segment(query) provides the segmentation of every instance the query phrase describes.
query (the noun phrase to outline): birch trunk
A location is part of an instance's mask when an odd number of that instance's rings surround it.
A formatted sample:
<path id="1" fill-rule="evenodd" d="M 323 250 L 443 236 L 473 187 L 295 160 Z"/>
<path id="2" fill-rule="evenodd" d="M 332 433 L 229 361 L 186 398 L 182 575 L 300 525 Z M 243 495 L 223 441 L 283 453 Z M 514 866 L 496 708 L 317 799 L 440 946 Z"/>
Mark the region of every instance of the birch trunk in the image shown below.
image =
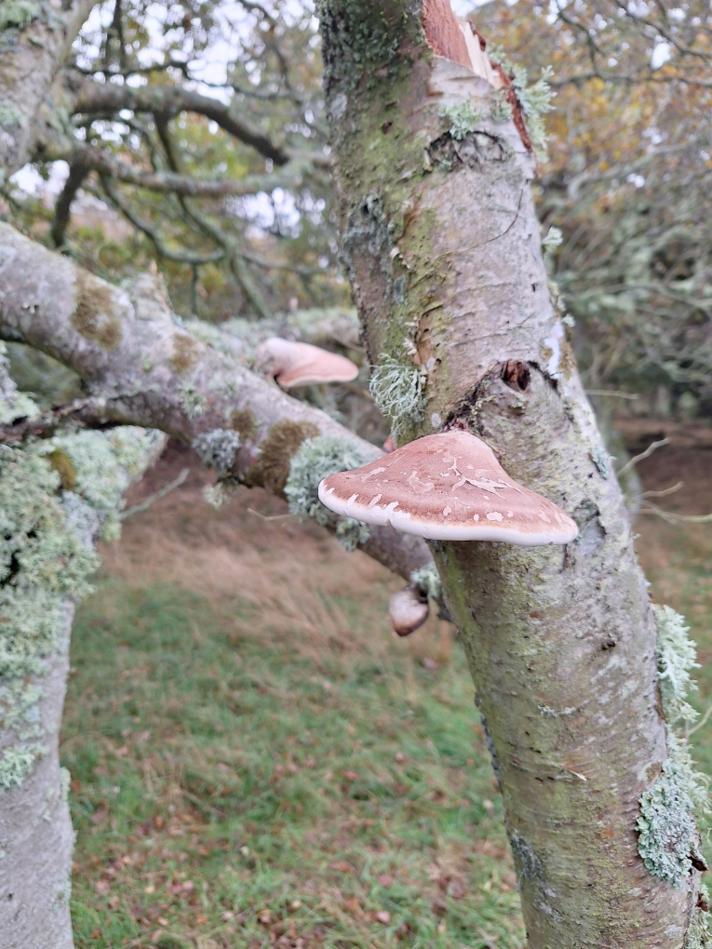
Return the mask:
<path id="1" fill-rule="evenodd" d="M 438 37 L 426 39 L 423 19 L 440 17 L 442 49 L 455 34 L 447 3 L 398 0 L 375 7 L 360 0 L 332 0 L 321 5 L 327 100 L 334 145 L 343 249 L 371 361 L 382 378 L 401 383 L 402 398 L 383 403 L 406 440 L 454 425 L 468 428 L 489 443 L 510 475 L 559 504 L 579 522 L 580 538 L 566 547 L 525 548 L 491 543 L 431 543 L 450 613 L 460 629 L 505 806 L 506 822 L 519 880 L 529 946 L 539 949 L 622 947 L 682 949 L 700 882 L 690 863 L 674 887 L 648 871 L 638 853 L 636 831 L 640 796 L 658 779 L 669 750 L 658 692 L 654 619 L 623 499 L 580 380 L 547 279 L 530 187 L 536 166 L 518 108 L 508 118 L 502 92 L 471 70 L 433 52 Z"/>

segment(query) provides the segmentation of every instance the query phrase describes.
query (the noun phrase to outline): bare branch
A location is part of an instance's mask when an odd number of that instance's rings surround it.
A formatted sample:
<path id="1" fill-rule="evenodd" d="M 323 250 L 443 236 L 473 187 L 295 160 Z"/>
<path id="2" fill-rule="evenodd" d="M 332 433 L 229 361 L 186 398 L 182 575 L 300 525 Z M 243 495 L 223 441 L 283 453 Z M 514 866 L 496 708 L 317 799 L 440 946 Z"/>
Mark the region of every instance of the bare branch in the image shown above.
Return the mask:
<path id="1" fill-rule="evenodd" d="M 216 122 L 222 129 L 233 137 L 256 150 L 259 154 L 280 166 L 287 164 L 291 156 L 287 149 L 273 141 L 264 133 L 237 117 L 229 105 L 194 90 L 178 86 L 148 86 L 136 87 L 103 83 L 88 79 L 75 73 L 75 78 L 79 79 L 75 93 L 73 112 L 86 114 L 101 113 L 115 114 L 124 109 L 171 118 L 182 112 L 190 112 L 202 115 Z"/>

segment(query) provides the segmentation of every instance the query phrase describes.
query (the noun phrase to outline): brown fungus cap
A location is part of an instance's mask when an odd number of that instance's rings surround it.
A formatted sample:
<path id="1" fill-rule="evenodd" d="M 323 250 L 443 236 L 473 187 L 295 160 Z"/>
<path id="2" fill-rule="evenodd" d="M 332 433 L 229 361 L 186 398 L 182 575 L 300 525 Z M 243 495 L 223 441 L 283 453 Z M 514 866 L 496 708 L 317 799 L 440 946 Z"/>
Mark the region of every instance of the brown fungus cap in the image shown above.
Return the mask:
<path id="1" fill-rule="evenodd" d="M 255 356 L 257 366 L 272 374 L 281 387 L 287 388 L 320 383 L 352 381 L 358 374 L 358 366 L 346 358 L 331 352 L 309 344 L 288 340 L 278 337 L 269 337 L 258 347 Z"/>
<path id="2" fill-rule="evenodd" d="M 357 469 L 328 476 L 320 483 L 318 491 L 321 502 L 335 513 L 376 525 L 390 525 L 397 530 L 430 539 L 495 541 L 523 545 L 563 544 L 573 541 L 578 531 L 576 523 L 556 505 L 510 478 L 500 465 L 491 449 L 482 440 L 462 430 L 453 430 L 420 438 Z"/>

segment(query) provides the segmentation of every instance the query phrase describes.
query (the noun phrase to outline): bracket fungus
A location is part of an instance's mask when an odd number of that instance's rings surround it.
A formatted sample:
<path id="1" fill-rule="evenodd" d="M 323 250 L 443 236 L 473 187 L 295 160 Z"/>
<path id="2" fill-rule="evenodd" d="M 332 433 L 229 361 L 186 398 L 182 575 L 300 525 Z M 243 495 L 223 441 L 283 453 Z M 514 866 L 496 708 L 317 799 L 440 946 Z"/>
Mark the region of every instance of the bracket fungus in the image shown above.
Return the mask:
<path id="1" fill-rule="evenodd" d="M 405 589 L 393 593 L 389 600 L 389 616 L 393 630 L 398 636 L 405 637 L 414 632 L 425 623 L 429 615 L 429 609 L 428 600 L 414 587 L 410 586 Z"/>
<path id="2" fill-rule="evenodd" d="M 274 377 L 278 384 L 284 389 L 313 384 L 353 381 L 358 374 L 358 366 L 345 357 L 309 344 L 276 337 L 269 337 L 260 344 L 255 353 L 256 366 Z"/>
<path id="3" fill-rule="evenodd" d="M 568 543 L 578 535 L 577 525 L 566 513 L 550 501 L 510 478 L 501 466 L 489 446 L 479 438 L 463 430 L 451 430 L 417 439 L 359 468 L 330 475 L 321 481 L 318 491 L 319 501 L 335 513 L 375 525 L 390 526 L 400 531 L 434 540 L 471 541 L 496 541 L 527 546 Z"/>

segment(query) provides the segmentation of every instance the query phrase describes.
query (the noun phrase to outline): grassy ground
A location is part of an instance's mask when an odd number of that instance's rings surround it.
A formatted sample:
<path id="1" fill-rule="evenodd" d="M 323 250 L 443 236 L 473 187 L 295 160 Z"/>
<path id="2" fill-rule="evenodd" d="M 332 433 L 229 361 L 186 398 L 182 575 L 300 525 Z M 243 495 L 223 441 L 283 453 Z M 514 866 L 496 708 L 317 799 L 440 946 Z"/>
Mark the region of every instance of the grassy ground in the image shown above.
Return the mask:
<path id="1" fill-rule="evenodd" d="M 435 621 L 409 641 L 394 641 L 383 617 L 392 579 L 363 556 L 349 556 L 316 529 L 284 518 L 281 505 L 259 494 L 241 493 L 218 515 L 199 503 L 200 478 L 193 475 L 183 488 L 127 524 L 121 544 L 107 550 L 105 571 L 94 596 L 83 606 L 74 636 L 72 677 L 64 733 L 63 759 L 72 774 L 72 808 L 77 837 L 73 907 L 78 949 L 89 947 L 384 947 L 395 946 L 517 949 L 523 945 L 515 884 L 492 776 L 462 659 L 448 627 Z M 643 553 L 657 599 L 687 611 L 709 655 L 712 582 L 706 574 L 712 543 L 703 527 L 685 531 L 645 518 Z M 712 694 L 712 663 L 702 681 L 701 703 Z M 651 466 L 647 478 L 656 487 L 664 486 L 666 472 Z M 699 755 L 712 773 L 712 753 L 698 740 Z M 697 503 L 689 494 L 669 505 Z M 704 469 L 690 480 L 707 483 Z M 170 477 L 168 464 L 155 479 Z"/>

